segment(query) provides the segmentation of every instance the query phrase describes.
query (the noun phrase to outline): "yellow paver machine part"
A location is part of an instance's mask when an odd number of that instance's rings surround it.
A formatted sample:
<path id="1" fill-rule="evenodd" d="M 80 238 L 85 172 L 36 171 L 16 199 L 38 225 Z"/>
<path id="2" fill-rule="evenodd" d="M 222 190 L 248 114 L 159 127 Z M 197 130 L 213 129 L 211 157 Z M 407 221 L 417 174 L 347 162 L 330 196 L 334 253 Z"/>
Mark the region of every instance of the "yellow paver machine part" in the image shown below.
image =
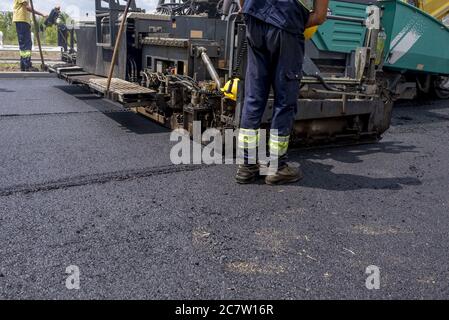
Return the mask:
<path id="1" fill-rule="evenodd" d="M 447 0 L 403 0 L 403 1 L 413 5 L 428 13 L 436 18 L 440 20 L 443 20 L 444 18 L 449 16 L 449 1 Z"/>

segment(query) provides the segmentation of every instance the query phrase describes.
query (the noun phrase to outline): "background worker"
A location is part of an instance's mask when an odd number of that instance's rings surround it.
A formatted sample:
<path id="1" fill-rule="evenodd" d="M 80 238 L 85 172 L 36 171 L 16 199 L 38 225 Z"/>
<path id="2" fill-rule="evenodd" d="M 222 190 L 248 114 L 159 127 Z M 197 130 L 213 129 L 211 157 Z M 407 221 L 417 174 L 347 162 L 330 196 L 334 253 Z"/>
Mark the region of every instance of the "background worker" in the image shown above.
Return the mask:
<path id="1" fill-rule="evenodd" d="M 32 67 L 31 59 L 32 51 L 31 24 L 31 14 L 33 11 L 27 0 L 14 0 L 13 9 L 13 22 L 15 23 L 17 32 L 19 45 L 20 55 L 20 63 L 21 71 L 38 71 L 37 69 Z M 34 14 L 44 17 L 46 16 L 34 9 Z"/>
<path id="2" fill-rule="evenodd" d="M 301 169 L 287 165 L 287 153 L 289 141 L 297 109 L 300 81 L 302 77 L 302 66 L 304 58 L 304 32 L 306 28 L 322 24 L 326 21 L 329 0 L 240 0 L 247 28 L 248 54 L 248 64 L 245 82 L 245 97 L 241 121 L 241 127 L 239 135 L 239 147 L 244 155 L 244 164 L 240 165 L 236 177 L 237 183 L 249 183 L 255 180 L 259 175 L 259 167 L 251 156 L 257 154 L 249 149 L 257 147 L 259 131 L 271 88 L 274 90 L 274 101 L 269 144 L 271 158 L 275 157 L 279 166 L 264 179 L 267 184 L 279 184 L 296 182 L 302 178 Z"/>

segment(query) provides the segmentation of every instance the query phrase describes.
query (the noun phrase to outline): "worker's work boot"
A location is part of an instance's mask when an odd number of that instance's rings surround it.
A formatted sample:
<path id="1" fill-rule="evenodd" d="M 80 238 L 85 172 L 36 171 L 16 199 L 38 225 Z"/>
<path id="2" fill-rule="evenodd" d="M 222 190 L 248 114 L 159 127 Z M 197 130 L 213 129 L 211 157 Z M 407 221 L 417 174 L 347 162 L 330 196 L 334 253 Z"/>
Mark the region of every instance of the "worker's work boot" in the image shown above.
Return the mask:
<path id="1" fill-rule="evenodd" d="M 286 164 L 280 168 L 273 174 L 267 175 L 265 179 L 265 183 L 269 185 L 280 185 L 290 183 L 294 183 L 299 181 L 303 178 L 303 174 L 300 168 Z"/>
<path id="2" fill-rule="evenodd" d="M 237 173 L 235 177 L 236 182 L 240 184 L 248 184 L 254 182 L 259 176 L 259 166 L 255 164 L 253 165 L 248 165 L 242 164 L 244 165 L 239 165 Z"/>

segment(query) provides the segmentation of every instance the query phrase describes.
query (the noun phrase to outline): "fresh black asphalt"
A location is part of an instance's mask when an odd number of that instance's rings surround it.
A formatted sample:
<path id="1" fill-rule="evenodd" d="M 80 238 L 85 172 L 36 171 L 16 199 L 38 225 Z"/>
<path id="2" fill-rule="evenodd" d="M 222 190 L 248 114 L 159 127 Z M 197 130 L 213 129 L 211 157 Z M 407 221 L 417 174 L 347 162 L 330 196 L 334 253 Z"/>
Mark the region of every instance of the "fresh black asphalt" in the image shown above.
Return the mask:
<path id="1" fill-rule="evenodd" d="M 243 187 L 234 183 L 235 165 L 199 166 L 195 165 L 173 166 L 169 158 L 170 147 L 169 131 L 146 119 L 61 80 L 60 79 L 0 79 L 0 299 L 91 299 L 315 299 L 337 298 L 390 299 L 409 298 L 420 299 L 449 298 L 449 101 L 403 102 L 395 108 L 392 127 L 378 144 L 308 150 L 293 150 L 291 160 L 301 163 L 306 178 L 295 186 L 269 187 L 259 183 Z M 369 290 L 365 287 L 366 269 L 370 264 L 380 268 L 380 290 Z M 69 264 L 80 268 L 80 290 L 68 290 L 65 284 Z"/>

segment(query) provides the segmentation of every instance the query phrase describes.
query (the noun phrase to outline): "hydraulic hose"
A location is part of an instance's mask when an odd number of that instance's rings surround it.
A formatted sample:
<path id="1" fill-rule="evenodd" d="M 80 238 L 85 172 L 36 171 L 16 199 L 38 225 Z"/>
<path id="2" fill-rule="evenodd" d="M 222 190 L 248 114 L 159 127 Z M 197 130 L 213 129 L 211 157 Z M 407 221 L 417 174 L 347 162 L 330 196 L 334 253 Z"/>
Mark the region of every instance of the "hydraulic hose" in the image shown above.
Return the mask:
<path id="1" fill-rule="evenodd" d="M 221 81 L 217 72 L 212 62 L 207 54 L 207 49 L 203 47 L 199 47 L 198 50 L 199 55 L 200 53 L 201 58 L 207 69 L 209 74 L 216 84 L 217 86 L 217 90 L 220 90 L 221 86 Z"/>

